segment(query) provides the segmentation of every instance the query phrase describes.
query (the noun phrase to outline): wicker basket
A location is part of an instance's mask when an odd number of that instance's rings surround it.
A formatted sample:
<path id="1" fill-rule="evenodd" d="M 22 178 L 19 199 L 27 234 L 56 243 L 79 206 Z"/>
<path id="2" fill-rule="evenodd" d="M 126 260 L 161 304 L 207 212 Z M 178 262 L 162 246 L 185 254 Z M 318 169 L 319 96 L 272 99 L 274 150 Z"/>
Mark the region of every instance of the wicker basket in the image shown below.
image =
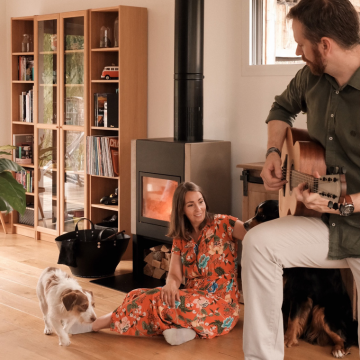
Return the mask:
<path id="1" fill-rule="evenodd" d="M 34 208 L 28 207 L 26 207 L 25 212 L 22 216 L 19 212 L 19 223 L 22 224 L 27 225 L 34 226 Z"/>

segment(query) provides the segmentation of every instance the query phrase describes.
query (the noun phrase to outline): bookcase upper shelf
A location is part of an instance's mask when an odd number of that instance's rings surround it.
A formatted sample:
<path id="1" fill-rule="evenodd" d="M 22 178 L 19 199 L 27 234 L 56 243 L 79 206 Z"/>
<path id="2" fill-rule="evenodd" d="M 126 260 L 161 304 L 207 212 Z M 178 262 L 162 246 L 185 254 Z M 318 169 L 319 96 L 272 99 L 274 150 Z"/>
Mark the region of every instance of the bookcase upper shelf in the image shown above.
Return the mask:
<path id="1" fill-rule="evenodd" d="M 96 48 L 90 50 L 93 52 L 115 52 L 119 51 L 119 47 L 113 47 L 111 48 Z"/>
<path id="2" fill-rule="evenodd" d="M 17 56 L 23 56 L 30 55 L 34 55 L 34 52 L 13 52 L 12 55 Z"/>

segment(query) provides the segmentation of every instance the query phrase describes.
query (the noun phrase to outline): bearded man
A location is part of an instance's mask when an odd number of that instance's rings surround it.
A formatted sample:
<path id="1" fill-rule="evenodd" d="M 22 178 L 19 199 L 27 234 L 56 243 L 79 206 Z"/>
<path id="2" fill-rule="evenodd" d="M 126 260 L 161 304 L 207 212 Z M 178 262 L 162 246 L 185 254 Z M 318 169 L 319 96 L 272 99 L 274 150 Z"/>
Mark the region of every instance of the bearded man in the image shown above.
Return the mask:
<path id="1" fill-rule="evenodd" d="M 346 167 L 347 194 L 345 203 L 329 208 L 330 202 L 319 195 L 311 192 L 301 185 L 294 189 L 298 200 L 303 202 L 306 207 L 322 213 L 322 218 L 289 216 L 259 225 L 248 232 L 243 241 L 242 264 L 242 278 L 245 308 L 244 313 L 243 347 L 246 360 L 280 360 L 284 358 L 284 334 L 281 307 L 283 298 L 283 268 L 300 267 L 327 268 L 350 268 L 354 276 L 358 289 L 360 289 L 360 55 L 359 16 L 349 0 L 302 0 L 291 9 L 287 17 L 293 21 L 293 31 L 297 47 L 296 54 L 301 55 L 306 64 L 296 75 L 282 94 L 276 97 L 266 121 L 268 125 L 268 148 L 265 164 L 261 174 L 266 190 L 279 190 L 287 181 L 282 179 L 281 162 L 281 149 L 288 127 L 293 125 L 296 115 L 300 112 L 307 113 L 307 125 L 310 137 L 325 147 L 326 165 Z M 346 351 L 341 348 L 338 356 L 342 357 Z"/>

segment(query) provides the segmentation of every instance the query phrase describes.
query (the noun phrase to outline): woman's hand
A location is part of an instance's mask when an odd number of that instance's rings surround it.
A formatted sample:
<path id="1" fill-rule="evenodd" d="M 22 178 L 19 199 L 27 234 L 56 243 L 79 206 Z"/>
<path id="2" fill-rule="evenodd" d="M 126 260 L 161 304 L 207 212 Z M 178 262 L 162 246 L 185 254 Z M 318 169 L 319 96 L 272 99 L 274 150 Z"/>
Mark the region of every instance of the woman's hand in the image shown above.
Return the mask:
<path id="1" fill-rule="evenodd" d="M 175 308 L 175 300 L 180 302 L 179 289 L 177 286 L 175 281 L 170 281 L 162 288 L 161 293 L 161 300 L 167 304 L 170 308 Z"/>

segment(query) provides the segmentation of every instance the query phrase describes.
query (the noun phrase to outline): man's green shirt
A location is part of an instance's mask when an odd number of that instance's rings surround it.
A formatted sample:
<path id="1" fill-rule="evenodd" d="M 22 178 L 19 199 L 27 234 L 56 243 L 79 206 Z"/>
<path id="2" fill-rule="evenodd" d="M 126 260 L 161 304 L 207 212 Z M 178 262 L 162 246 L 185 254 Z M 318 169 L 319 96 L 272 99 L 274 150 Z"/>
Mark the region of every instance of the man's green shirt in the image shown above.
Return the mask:
<path id="1" fill-rule="evenodd" d="M 325 74 L 318 76 L 313 75 L 306 65 L 296 75 L 282 94 L 276 97 L 266 122 L 273 120 L 281 120 L 292 126 L 298 113 L 303 112 L 307 114 L 307 125 L 310 137 L 321 144 L 325 149 L 327 166 L 346 167 L 347 194 L 360 193 L 360 67 L 356 71 L 346 85 L 340 87 L 332 76 Z M 360 257 L 360 213 L 354 213 L 348 217 L 326 214 L 322 217 L 329 227 L 329 259 L 341 259 L 349 257 Z"/>

